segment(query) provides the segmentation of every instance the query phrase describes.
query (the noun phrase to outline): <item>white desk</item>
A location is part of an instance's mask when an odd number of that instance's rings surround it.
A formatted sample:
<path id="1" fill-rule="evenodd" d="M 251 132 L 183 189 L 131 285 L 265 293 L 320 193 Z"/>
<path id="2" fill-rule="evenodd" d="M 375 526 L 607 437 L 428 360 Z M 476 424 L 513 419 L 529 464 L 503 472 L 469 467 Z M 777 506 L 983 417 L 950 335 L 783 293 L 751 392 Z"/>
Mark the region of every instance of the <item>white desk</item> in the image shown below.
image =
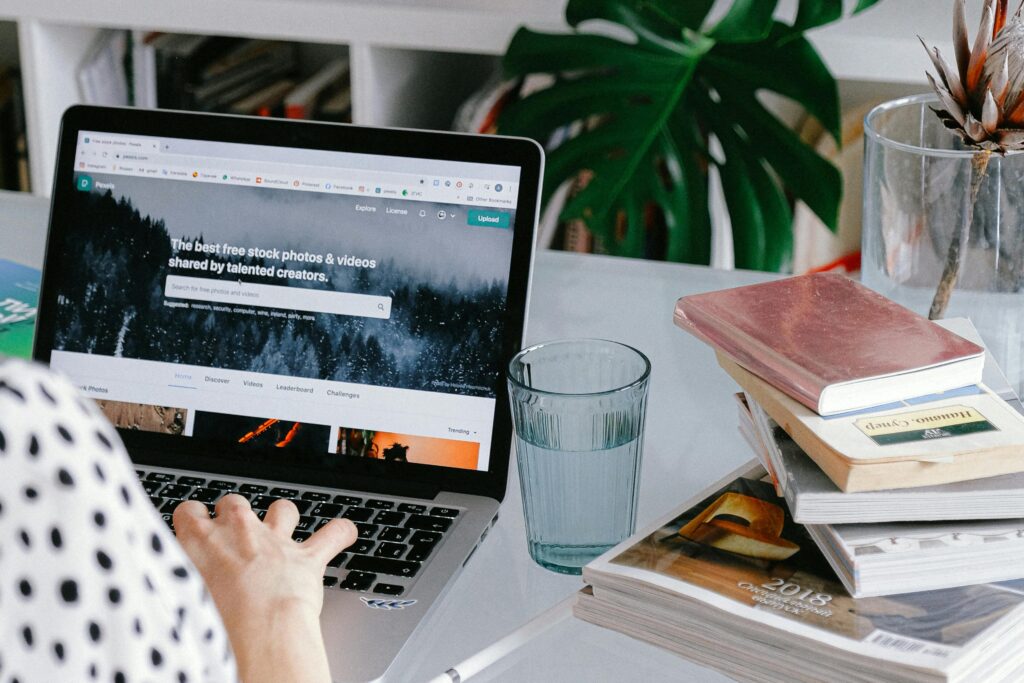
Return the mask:
<path id="1" fill-rule="evenodd" d="M 766 274 L 718 271 L 706 268 L 553 252 L 538 252 L 526 338 L 529 343 L 570 336 L 611 338 L 634 346 L 648 354 L 653 364 L 637 524 L 643 525 L 749 459 L 752 453 L 738 434 L 732 384 L 718 368 L 710 350 L 672 325 L 672 310 L 678 296 L 765 280 Z M 518 478 L 513 463 L 501 518 L 442 602 L 395 664 L 393 681 L 426 681 L 522 625 L 582 586 L 579 578 L 555 574 L 536 566 L 527 554 Z M 607 681 L 645 680 L 702 682 L 727 681 L 725 677 L 687 662 L 661 650 L 571 619 L 501 662 L 476 680 L 509 681 Z M 37 265 L 41 259 L 47 204 L 38 200 L 0 193 L 0 256 Z"/>

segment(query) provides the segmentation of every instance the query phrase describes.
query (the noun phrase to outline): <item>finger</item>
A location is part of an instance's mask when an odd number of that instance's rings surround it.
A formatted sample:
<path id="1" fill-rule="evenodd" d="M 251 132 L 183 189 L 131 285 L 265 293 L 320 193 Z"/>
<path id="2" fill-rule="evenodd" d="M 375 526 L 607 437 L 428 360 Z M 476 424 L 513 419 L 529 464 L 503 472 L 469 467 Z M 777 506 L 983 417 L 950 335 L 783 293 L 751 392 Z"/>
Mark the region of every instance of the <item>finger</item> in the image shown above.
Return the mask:
<path id="1" fill-rule="evenodd" d="M 299 521 L 299 513 L 297 507 L 291 500 L 285 499 L 278 499 L 269 506 L 264 522 L 273 531 L 279 535 L 290 538 L 295 528 Z"/>
<path id="2" fill-rule="evenodd" d="M 355 525 L 349 519 L 332 519 L 303 543 L 304 547 L 310 550 L 320 563 L 324 565 L 356 540 L 358 535 Z"/>
<path id="3" fill-rule="evenodd" d="M 253 515 L 249 501 L 244 497 L 238 494 L 230 493 L 220 498 L 216 503 L 215 507 L 216 517 L 221 520 L 235 521 L 242 520 Z"/>
<path id="4" fill-rule="evenodd" d="M 188 542 L 191 538 L 209 533 L 212 525 L 207 508 L 201 503 L 197 501 L 184 501 L 175 508 L 173 515 L 173 521 L 175 532 L 182 543 Z"/>

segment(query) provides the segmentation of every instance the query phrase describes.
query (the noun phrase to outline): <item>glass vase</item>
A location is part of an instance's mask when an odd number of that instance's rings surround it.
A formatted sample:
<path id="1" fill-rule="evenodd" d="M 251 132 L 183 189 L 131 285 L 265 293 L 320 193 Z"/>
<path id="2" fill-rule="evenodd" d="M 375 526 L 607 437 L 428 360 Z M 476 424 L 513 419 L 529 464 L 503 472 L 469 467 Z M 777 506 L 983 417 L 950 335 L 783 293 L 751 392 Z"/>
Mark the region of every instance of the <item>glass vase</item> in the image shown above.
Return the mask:
<path id="1" fill-rule="evenodd" d="M 947 264 L 959 260 L 958 275 L 943 315 L 934 317 L 969 317 L 1018 394 L 1024 375 L 1021 355 L 1024 317 L 1024 154 L 987 155 L 965 146 L 957 135 L 946 128 L 931 108 L 940 106 L 932 95 L 920 95 L 885 103 L 872 110 L 865 119 L 864 200 L 862 250 L 862 280 L 867 286 L 921 314 L 928 315 Z M 950 245 L 959 234 L 959 259 L 950 259 Z M 972 207 L 972 181 L 978 186 Z"/>

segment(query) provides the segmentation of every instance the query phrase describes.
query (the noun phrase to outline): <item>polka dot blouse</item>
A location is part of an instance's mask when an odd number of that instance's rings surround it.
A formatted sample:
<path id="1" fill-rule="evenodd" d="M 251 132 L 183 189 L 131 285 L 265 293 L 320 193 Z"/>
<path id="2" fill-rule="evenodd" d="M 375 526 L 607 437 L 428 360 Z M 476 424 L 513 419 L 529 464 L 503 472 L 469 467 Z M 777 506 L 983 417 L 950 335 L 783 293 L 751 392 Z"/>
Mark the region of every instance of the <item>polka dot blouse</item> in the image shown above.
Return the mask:
<path id="1" fill-rule="evenodd" d="M 79 397 L 72 386 L 43 367 L 0 358 L 0 683 L 99 681 L 116 683 L 169 682 L 237 682 L 236 666 L 221 619 L 197 572 L 148 500 L 116 433 L 92 402 Z"/>

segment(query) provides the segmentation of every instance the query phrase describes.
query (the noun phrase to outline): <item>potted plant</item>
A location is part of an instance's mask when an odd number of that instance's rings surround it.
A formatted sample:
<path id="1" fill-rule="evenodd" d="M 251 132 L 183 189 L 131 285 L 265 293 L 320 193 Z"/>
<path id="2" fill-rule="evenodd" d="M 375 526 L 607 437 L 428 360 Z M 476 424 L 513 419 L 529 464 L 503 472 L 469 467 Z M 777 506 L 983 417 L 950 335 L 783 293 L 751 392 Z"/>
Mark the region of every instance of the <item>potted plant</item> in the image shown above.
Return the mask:
<path id="1" fill-rule="evenodd" d="M 1007 0 L 986 0 L 975 40 L 969 41 L 963 0 L 957 0 L 954 10 L 954 61 L 949 63 L 937 49 L 926 47 L 936 73 L 928 75 L 935 93 L 882 104 L 866 117 L 863 249 L 863 279 L 869 286 L 932 318 L 957 316 L 970 317 L 1012 383 L 1018 387 L 1024 376 L 1024 296 L 1024 154 L 1019 154 L 1024 145 L 1024 25 L 1019 10 L 1010 16 Z"/>
<path id="2" fill-rule="evenodd" d="M 790 197 L 802 200 L 834 231 L 841 197 L 841 172 L 804 142 L 764 106 L 756 94 L 765 89 L 797 102 L 819 121 L 839 144 L 840 116 L 836 82 L 803 32 L 842 18 L 842 0 L 801 0 L 791 23 L 775 19 L 776 0 L 735 0 L 718 20 L 708 19 L 714 0 L 568 0 L 565 19 L 575 29 L 588 20 L 605 20 L 628 30 L 633 41 L 587 31 L 551 35 L 520 28 L 510 44 L 503 65 L 512 77 L 541 72 L 555 76 L 552 84 L 505 107 L 499 119 L 499 132 L 531 137 L 548 146 L 543 195 L 545 204 L 564 182 L 577 183 L 559 214 L 563 221 L 582 221 L 593 235 L 599 252 L 708 264 L 711 256 L 712 228 L 709 210 L 709 171 L 717 168 L 731 220 L 736 268 L 784 270 L 791 254 L 792 240 Z M 865 10 L 878 0 L 859 0 L 853 12 Z"/>

